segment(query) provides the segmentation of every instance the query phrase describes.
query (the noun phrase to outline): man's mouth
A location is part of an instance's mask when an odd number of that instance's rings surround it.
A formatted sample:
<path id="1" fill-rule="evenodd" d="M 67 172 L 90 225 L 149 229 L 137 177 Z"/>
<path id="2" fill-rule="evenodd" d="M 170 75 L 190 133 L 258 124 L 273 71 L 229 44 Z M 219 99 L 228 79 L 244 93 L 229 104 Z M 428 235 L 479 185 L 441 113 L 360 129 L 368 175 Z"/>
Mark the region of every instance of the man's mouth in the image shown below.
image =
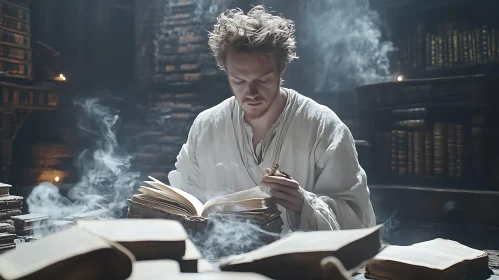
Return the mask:
<path id="1" fill-rule="evenodd" d="M 263 103 L 260 101 L 254 102 L 256 101 L 252 101 L 250 102 L 245 103 L 250 106 L 257 106 Z"/>

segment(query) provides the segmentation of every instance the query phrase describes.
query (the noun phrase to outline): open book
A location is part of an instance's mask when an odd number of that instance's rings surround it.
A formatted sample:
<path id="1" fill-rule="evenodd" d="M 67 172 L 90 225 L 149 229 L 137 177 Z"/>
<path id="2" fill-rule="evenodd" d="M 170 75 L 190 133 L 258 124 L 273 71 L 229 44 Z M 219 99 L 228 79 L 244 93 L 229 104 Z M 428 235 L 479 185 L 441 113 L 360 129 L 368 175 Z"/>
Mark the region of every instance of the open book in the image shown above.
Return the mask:
<path id="1" fill-rule="evenodd" d="M 414 244 L 410 246 L 398 246 L 390 245 L 374 258 L 368 262 L 365 274 L 367 278 L 388 280 L 403 279 L 487 279 L 491 272 L 488 267 L 488 256 L 485 252 L 473 249 L 454 241 L 439 238 L 430 241 Z"/>
<path id="2" fill-rule="evenodd" d="M 78 228 L 82 228 L 90 232 L 107 240 L 118 243 L 129 250 L 134 256 L 138 260 L 169 259 L 180 259 L 185 255 L 186 249 L 186 241 L 188 237 L 187 233 L 180 222 L 175 221 L 156 219 L 114 219 L 112 220 L 78 220 L 76 224 Z"/>
<path id="3" fill-rule="evenodd" d="M 129 277 L 132 271 L 132 264 L 135 259 L 131 253 L 120 245 L 106 240 L 78 227 L 74 227 L 46 236 L 35 242 L 24 243 L 16 248 L 0 255 L 0 279 L 10 280 L 19 279 L 71 279 L 75 280 L 100 279 L 125 279 Z"/>
<path id="4" fill-rule="evenodd" d="M 350 230 L 299 232 L 294 232 L 270 244 L 245 254 L 232 256 L 220 261 L 220 267 L 221 271 L 255 272 L 274 279 L 324 279 L 324 275 L 331 275 L 331 271 L 327 272 L 328 268 L 320 266 L 323 259 L 331 256 L 337 258 L 347 270 L 354 270 L 367 260 L 375 256 L 382 248 L 380 233 L 380 226 L 370 228 Z M 318 274 L 319 271 L 324 271 L 323 275 Z"/>
<path id="5" fill-rule="evenodd" d="M 258 213 L 270 209 L 276 209 L 277 207 L 275 203 L 267 193 L 261 191 L 259 187 L 255 187 L 247 190 L 213 198 L 209 200 L 204 204 L 192 195 L 182 190 L 169 186 L 150 176 L 148 177 L 153 181 L 144 181 L 149 186 L 141 186 L 138 191 L 143 194 L 134 195 L 130 201 L 141 204 L 150 205 L 156 208 L 173 214 L 207 218 L 210 214 L 217 213 L 244 213 L 244 215 L 251 215 L 251 213 Z"/>

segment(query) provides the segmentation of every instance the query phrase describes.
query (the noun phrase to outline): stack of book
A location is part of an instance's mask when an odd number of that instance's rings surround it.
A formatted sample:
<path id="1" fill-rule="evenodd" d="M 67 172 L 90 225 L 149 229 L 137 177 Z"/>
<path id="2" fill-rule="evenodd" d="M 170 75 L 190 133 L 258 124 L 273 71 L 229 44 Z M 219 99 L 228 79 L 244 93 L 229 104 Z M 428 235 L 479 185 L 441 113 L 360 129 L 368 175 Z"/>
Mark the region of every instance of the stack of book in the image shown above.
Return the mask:
<path id="1" fill-rule="evenodd" d="M 14 220 L 15 231 L 16 235 L 21 236 L 26 236 L 35 234 L 37 230 L 43 232 L 41 231 L 47 230 L 48 225 L 50 220 L 49 221 L 49 216 L 42 214 L 31 213 L 31 214 L 20 215 L 12 217 L 13 222 Z"/>
<path id="2" fill-rule="evenodd" d="M 416 33 L 399 44 L 401 52 L 400 60 L 402 68 L 434 68 L 449 67 L 459 65 L 467 65 L 480 64 L 499 61 L 499 30 L 485 25 L 474 28 L 459 28 L 451 23 L 442 25 L 436 33 L 425 32 L 424 27 L 420 25 Z"/>
<path id="3" fill-rule="evenodd" d="M 390 131 L 383 132 L 379 137 L 380 155 L 384 163 L 382 172 L 397 175 L 436 176 L 461 177 L 475 175 L 479 175 L 483 166 L 482 158 L 484 133 L 483 128 L 483 119 L 475 116 L 472 122 L 435 121 L 431 119 L 429 108 L 408 108 L 392 110 L 392 117 L 399 120 L 392 120 Z"/>
<path id="4" fill-rule="evenodd" d="M 14 221 L 12 219 L 13 216 L 22 215 L 21 209 L 23 204 L 23 197 L 19 196 L 10 195 L 10 191 L 11 185 L 2 183 L 0 183 L 0 233 L 15 233 L 14 225 Z"/>
<path id="5" fill-rule="evenodd" d="M 25 1 L 3 0 L 0 4 L 0 70 L 4 76 L 28 79 L 32 79 L 32 58 L 31 37 L 30 18 L 29 3 Z"/>
<path id="6" fill-rule="evenodd" d="M 15 244 L 16 235 L 11 233 L 0 233 L 0 254 L 1 254 L 10 250 L 16 248 L 16 242 Z"/>

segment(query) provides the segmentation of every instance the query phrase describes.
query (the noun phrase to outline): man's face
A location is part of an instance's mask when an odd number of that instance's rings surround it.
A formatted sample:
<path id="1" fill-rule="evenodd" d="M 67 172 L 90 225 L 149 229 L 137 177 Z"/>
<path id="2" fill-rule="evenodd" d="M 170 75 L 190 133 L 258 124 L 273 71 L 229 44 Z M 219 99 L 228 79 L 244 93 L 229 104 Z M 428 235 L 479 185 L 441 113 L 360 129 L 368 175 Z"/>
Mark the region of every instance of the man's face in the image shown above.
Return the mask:
<path id="1" fill-rule="evenodd" d="M 258 53 L 253 53 L 229 51 L 226 56 L 225 67 L 233 94 L 243 109 L 246 118 L 255 119 L 262 117 L 269 109 L 279 93 L 280 87 L 280 77 L 282 72 L 278 71 L 275 56 Z"/>

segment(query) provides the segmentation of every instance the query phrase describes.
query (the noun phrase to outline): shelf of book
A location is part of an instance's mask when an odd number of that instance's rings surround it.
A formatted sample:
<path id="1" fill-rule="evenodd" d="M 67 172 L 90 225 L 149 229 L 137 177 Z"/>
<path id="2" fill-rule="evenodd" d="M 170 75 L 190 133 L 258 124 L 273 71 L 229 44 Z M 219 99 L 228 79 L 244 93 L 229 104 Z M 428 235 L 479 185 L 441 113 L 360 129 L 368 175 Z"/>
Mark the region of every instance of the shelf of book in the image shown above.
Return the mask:
<path id="1" fill-rule="evenodd" d="M 499 152 L 495 143 L 498 136 L 496 107 L 499 99 L 497 94 L 499 87 L 498 79 L 485 76 L 464 77 L 416 80 L 370 85 L 358 88 L 359 110 L 362 134 L 359 139 L 366 139 L 372 146 L 370 157 L 370 182 L 385 184 L 417 185 L 432 188 L 450 188 L 484 190 L 498 190 L 498 176 L 494 172 L 496 164 L 495 159 Z"/>

